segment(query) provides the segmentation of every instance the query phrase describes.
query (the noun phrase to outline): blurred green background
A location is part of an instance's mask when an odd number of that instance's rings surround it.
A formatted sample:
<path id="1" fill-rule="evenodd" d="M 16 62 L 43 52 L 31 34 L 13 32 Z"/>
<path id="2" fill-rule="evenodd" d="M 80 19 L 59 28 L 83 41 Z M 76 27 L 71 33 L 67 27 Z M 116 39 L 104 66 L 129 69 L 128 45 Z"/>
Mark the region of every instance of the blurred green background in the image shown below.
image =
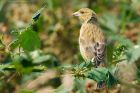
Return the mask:
<path id="1" fill-rule="evenodd" d="M 93 10 L 97 13 L 100 26 L 106 37 L 108 42 L 107 45 L 107 60 L 108 68 L 118 73 L 113 75 L 119 80 L 123 82 L 121 85 L 122 88 L 119 87 L 111 89 L 109 93 L 138 93 L 140 78 L 139 80 L 140 72 L 139 74 L 140 60 L 140 8 L 140 0 L 0 0 L 0 93 L 94 93 L 93 89 L 95 86 L 95 81 L 88 79 L 78 79 L 71 75 L 71 70 L 64 69 L 63 67 L 73 67 L 73 65 L 79 64 L 84 61 L 81 56 L 79 51 L 78 42 L 79 31 L 81 24 L 78 19 L 72 16 L 72 13 L 80 9 L 80 8 L 87 7 Z M 38 14 L 41 14 L 37 20 L 33 20 L 33 17 L 37 17 Z M 126 83 L 132 85 L 132 89 L 127 87 Z M 39 11 L 44 7 L 43 11 Z"/>

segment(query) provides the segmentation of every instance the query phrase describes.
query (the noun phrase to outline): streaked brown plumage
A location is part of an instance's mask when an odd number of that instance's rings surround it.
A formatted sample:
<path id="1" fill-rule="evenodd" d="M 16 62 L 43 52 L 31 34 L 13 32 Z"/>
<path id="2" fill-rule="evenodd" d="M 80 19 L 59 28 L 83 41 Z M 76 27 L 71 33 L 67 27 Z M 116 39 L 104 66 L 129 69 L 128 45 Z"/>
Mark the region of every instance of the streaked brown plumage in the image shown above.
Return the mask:
<path id="1" fill-rule="evenodd" d="M 78 16 L 81 21 L 82 21 L 82 25 L 80 30 L 79 43 L 80 50 L 81 54 L 86 61 L 89 60 L 94 62 L 94 67 L 103 66 L 105 65 L 105 39 L 103 34 L 98 24 L 98 22 L 97 17 L 95 12 L 90 9 L 86 8 L 83 8 L 73 14 L 74 16 Z"/>

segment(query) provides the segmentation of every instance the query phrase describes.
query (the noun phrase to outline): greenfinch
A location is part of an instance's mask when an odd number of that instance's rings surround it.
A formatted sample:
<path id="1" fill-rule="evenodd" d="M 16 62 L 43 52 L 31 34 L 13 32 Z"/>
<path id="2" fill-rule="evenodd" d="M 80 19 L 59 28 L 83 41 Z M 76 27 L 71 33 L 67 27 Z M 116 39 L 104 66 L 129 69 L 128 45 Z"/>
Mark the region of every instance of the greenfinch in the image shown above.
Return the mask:
<path id="1" fill-rule="evenodd" d="M 79 46 L 82 57 L 87 61 L 89 61 L 93 62 L 94 67 L 105 66 L 105 39 L 104 35 L 99 26 L 97 17 L 95 12 L 92 10 L 88 8 L 83 8 L 78 11 L 72 14 L 74 15 L 72 16 L 76 16 L 81 20 L 82 24 L 80 31 L 79 40 Z"/>

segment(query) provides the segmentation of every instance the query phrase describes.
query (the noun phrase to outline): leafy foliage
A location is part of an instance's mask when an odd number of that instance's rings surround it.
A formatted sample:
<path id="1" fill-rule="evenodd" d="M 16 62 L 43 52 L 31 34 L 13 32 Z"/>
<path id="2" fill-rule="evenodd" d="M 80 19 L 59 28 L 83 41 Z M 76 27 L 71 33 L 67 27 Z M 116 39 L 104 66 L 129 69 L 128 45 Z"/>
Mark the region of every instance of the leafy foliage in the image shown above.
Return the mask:
<path id="1" fill-rule="evenodd" d="M 73 73 L 75 76 L 75 77 L 79 77 L 79 78 L 83 77 L 84 78 L 88 78 L 94 80 L 99 83 L 103 81 L 104 82 L 105 82 L 108 88 L 110 88 L 117 84 L 117 81 L 111 73 L 112 71 L 110 73 L 109 69 L 108 69 L 104 67 L 97 68 L 93 68 L 93 66 L 91 62 L 86 62 L 88 63 L 83 62 L 85 63 L 82 63 L 74 68 Z"/>
<path id="2" fill-rule="evenodd" d="M 11 1 L 7 0 L 0 0 L 0 37 L 6 36 L 4 38 L 0 38 L 0 92 L 5 93 L 44 93 L 42 92 L 49 93 L 66 93 L 70 92 L 75 93 L 91 93 L 94 91 L 88 91 L 93 89 L 92 82 L 87 82 L 88 80 L 95 81 L 99 83 L 105 82 L 106 86 L 109 88 L 111 88 L 117 84 L 120 83 L 113 72 L 115 70 L 116 64 L 118 64 L 124 60 L 134 64 L 137 60 L 139 65 L 140 52 L 139 43 L 138 44 L 139 35 L 140 15 L 139 10 L 140 0 L 120 0 L 116 0 L 112 1 L 108 0 L 58 0 L 25 0 L 21 1 L 15 0 Z M 79 33 L 80 24 L 78 24 L 77 20 L 71 17 L 72 12 L 83 7 L 88 7 L 92 9 L 97 13 L 100 25 L 102 30 L 105 34 L 107 38 L 107 67 L 93 68 L 92 62 L 84 62 L 79 52 L 78 48 L 78 44 L 77 40 Z M 139 74 L 135 81 L 139 81 Z M 42 5 L 45 6 L 47 7 L 42 7 Z M 138 64 L 138 69 L 140 67 Z"/>
<path id="3" fill-rule="evenodd" d="M 26 51 L 32 51 L 36 49 L 40 48 L 41 43 L 38 36 L 37 36 L 36 32 L 35 32 L 30 28 L 28 28 L 20 34 L 19 39 L 20 46 Z"/>
<path id="4" fill-rule="evenodd" d="M 127 54 L 127 58 L 129 62 L 133 62 L 137 61 L 140 57 L 140 51 L 139 53 L 140 48 L 138 44 L 137 46 L 135 46 L 128 51 Z"/>

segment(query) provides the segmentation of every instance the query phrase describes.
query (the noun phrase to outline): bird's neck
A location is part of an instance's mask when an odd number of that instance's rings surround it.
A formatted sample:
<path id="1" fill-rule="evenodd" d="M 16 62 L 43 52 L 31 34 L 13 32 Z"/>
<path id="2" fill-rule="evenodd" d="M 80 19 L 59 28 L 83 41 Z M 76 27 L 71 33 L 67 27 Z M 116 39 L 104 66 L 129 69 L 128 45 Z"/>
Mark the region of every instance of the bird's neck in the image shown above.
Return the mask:
<path id="1" fill-rule="evenodd" d="M 98 24 L 98 22 L 97 18 L 95 14 L 92 14 L 91 18 L 88 20 L 87 19 L 87 23 L 96 24 Z"/>

